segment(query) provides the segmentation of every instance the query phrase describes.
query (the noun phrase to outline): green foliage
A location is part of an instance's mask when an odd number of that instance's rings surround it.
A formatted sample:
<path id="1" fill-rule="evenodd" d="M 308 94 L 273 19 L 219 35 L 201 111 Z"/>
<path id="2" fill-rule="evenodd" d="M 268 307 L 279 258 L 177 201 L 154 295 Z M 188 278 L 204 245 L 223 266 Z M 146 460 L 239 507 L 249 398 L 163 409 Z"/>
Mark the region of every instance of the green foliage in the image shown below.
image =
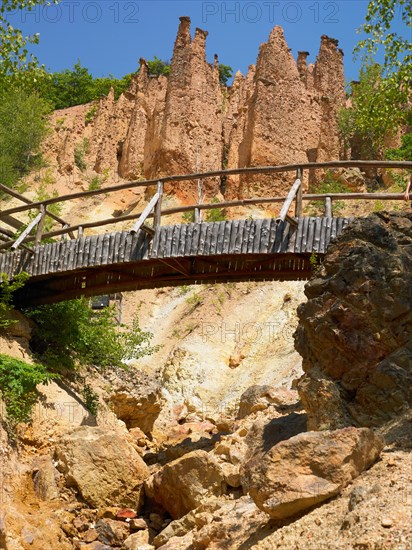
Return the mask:
<path id="1" fill-rule="evenodd" d="M 191 305 L 191 311 L 192 311 L 202 303 L 202 299 L 200 295 L 196 293 L 186 298 L 186 302 L 190 307 Z"/>
<path id="2" fill-rule="evenodd" d="M 368 5 L 365 23 L 358 29 L 358 33 L 364 33 L 364 38 L 359 41 L 354 51 L 355 57 L 361 55 L 364 65 L 370 65 L 382 49 L 384 50 L 384 66 L 385 76 L 396 75 L 400 76 L 398 83 L 409 84 L 412 72 L 412 44 L 408 27 L 412 27 L 412 5 L 409 0 L 371 0 Z M 405 37 L 393 31 L 392 26 L 398 14 L 404 26 Z"/>
<path id="3" fill-rule="evenodd" d="M 374 212 L 379 212 L 383 210 L 384 210 L 385 206 L 384 207 L 384 202 L 380 200 L 376 200 L 375 202 L 374 200 Z"/>
<path id="4" fill-rule="evenodd" d="M 31 86 L 36 80 L 36 71 L 38 71 L 38 61 L 33 55 L 28 53 L 28 48 L 30 44 L 38 44 L 39 40 L 39 33 L 29 36 L 24 36 L 21 30 L 14 28 L 7 19 L 7 15 L 12 11 L 26 9 L 30 11 L 37 5 L 43 5 L 47 4 L 58 3 L 59 0 L 2 0 L 0 7 L 0 79 L 5 79 L 13 75 L 18 75 L 20 84 L 23 87 L 27 82 Z"/>
<path id="5" fill-rule="evenodd" d="M 209 222 L 216 222 L 225 221 L 227 218 L 224 210 L 220 208 L 214 208 L 212 209 L 206 210 L 206 221 Z M 212 199 L 211 203 L 219 203 L 219 201 L 216 197 Z"/>
<path id="6" fill-rule="evenodd" d="M 85 117 L 85 121 L 86 125 L 91 123 L 94 119 L 98 110 L 98 106 L 97 105 L 93 105 L 90 110 L 86 113 Z"/>
<path id="7" fill-rule="evenodd" d="M 312 270 L 316 273 L 318 270 L 320 266 L 319 263 L 319 258 L 316 252 L 313 251 L 310 256 L 309 261 L 311 265 Z"/>
<path id="8" fill-rule="evenodd" d="M 410 161 L 412 158 L 412 131 L 402 136 L 401 141 L 401 145 L 399 148 L 387 149 L 385 153 L 385 158 L 392 160 L 406 161 Z"/>
<path id="9" fill-rule="evenodd" d="M 383 78 L 383 68 L 377 64 L 365 66 L 361 69 L 359 83 L 350 85 L 351 99 L 351 107 L 341 110 L 339 121 L 340 134 L 345 148 L 354 143 L 359 150 L 359 155 L 363 158 L 383 158 L 385 137 L 394 134 L 402 124 L 405 124 L 410 116 L 411 110 L 407 106 L 407 89 L 401 90 L 393 88 L 388 79 Z"/>
<path id="10" fill-rule="evenodd" d="M 378 158 L 383 156 L 384 137 L 396 133 L 401 126 L 411 121 L 411 89 L 410 85 L 412 76 L 412 44 L 410 38 L 412 23 L 412 5 L 409 0 L 371 0 L 368 5 L 365 23 L 357 30 L 364 35 L 354 50 L 355 57 L 361 55 L 363 66 L 360 76 L 360 83 L 354 89 L 352 85 L 352 107 L 341 115 L 340 127 L 346 141 L 356 136 L 360 147 L 360 153 L 367 158 Z M 393 31 L 393 25 L 397 11 L 400 15 L 405 36 Z M 376 62 L 376 58 L 383 51 L 384 61 L 381 67 Z"/>
<path id="11" fill-rule="evenodd" d="M 226 65 L 222 64 L 219 64 L 218 68 L 219 72 L 219 80 L 222 85 L 226 86 L 229 79 L 232 78 L 233 74 L 233 70 L 231 66 Z"/>
<path id="12" fill-rule="evenodd" d="M 182 219 L 183 223 L 193 223 L 195 220 L 195 214 L 194 210 L 189 210 L 191 211 L 187 211 L 182 214 Z"/>
<path id="13" fill-rule="evenodd" d="M 89 384 L 84 384 L 82 391 L 82 396 L 84 400 L 84 403 L 87 409 L 93 416 L 97 416 L 98 411 L 99 407 L 99 397 L 93 389 Z"/>
<path id="14" fill-rule="evenodd" d="M 101 188 L 103 181 L 104 180 L 97 175 L 96 175 L 92 177 L 89 183 L 88 190 L 91 191 L 97 190 Z"/>
<path id="15" fill-rule="evenodd" d="M 12 89 L 7 91 L 3 90 L 0 95 L 0 178 L 3 184 L 9 187 L 15 187 L 20 178 L 39 165 L 41 144 L 48 131 L 47 119 L 46 115 L 50 112 L 48 104 L 35 94 L 29 94 L 23 91 L 17 93 Z"/>
<path id="16" fill-rule="evenodd" d="M 162 75 L 169 76 L 170 72 L 170 61 L 161 60 L 155 56 L 153 60 L 147 61 L 149 76 L 156 77 Z"/>
<path id="17" fill-rule="evenodd" d="M 74 161 L 77 167 L 82 171 L 84 171 L 87 167 L 84 157 L 88 153 L 89 149 L 89 141 L 86 137 L 81 142 L 76 145 L 74 149 Z"/>
<path id="18" fill-rule="evenodd" d="M 131 74 L 127 75 L 120 79 L 115 79 L 112 74 L 108 77 L 94 78 L 86 67 L 83 68 L 79 60 L 73 67 L 73 68 L 45 75 L 38 84 L 38 88 L 42 97 L 48 100 L 54 109 L 62 109 L 76 105 L 88 103 L 98 99 L 103 96 L 107 96 L 113 86 L 116 100 L 130 85 L 131 81 Z M 86 123 L 91 122 L 95 114 L 94 109 L 98 110 L 94 105 L 86 115 Z"/>
<path id="19" fill-rule="evenodd" d="M 310 187 L 310 192 L 316 194 L 321 194 L 344 193 L 350 192 L 350 189 L 342 183 L 339 179 L 335 179 L 331 171 L 327 170 L 325 174 L 323 179 L 318 183 Z M 333 199 L 332 204 L 333 215 L 338 214 L 344 207 L 344 201 L 334 200 Z M 319 206 L 319 201 L 311 201 L 308 207 L 313 209 L 313 215 L 317 215 L 317 210 Z"/>
<path id="20" fill-rule="evenodd" d="M 8 420 L 16 423 L 30 421 L 32 409 L 37 400 L 36 385 L 39 384 L 49 383 L 56 375 L 49 373 L 44 366 L 37 364 L 32 365 L 8 356 L 0 354 L 0 390 L 6 409 Z"/>
<path id="21" fill-rule="evenodd" d="M 9 281 L 7 276 L 5 273 L 1 273 L 0 286 L 0 330 L 6 329 L 17 321 L 9 319 L 9 312 L 13 309 L 12 305 L 13 293 L 24 285 L 30 276 L 25 272 L 16 275 L 12 282 Z"/>
<path id="22" fill-rule="evenodd" d="M 33 309 L 29 309 L 24 313 L 34 320 L 37 326 L 34 333 L 33 346 L 44 364 L 52 370 L 63 368 L 72 368 L 79 366 L 96 366 L 104 369 L 110 366 L 124 366 L 128 360 L 153 353 L 158 348 L 150 346 L 151 334 L 140 329 L 137 317 L 130 328 L 117 324 L 115 307 L 109 307 L 97 312 L 90 309 L 87 300 L 85 298 L 43 306 Z"/>

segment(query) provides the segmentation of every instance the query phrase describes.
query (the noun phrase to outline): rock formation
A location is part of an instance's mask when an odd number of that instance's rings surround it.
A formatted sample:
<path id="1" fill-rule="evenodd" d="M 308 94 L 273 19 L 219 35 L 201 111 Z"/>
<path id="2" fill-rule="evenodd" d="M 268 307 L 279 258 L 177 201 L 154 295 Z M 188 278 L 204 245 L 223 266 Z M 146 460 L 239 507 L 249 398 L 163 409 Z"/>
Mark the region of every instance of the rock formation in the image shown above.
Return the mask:
<path id="1" fill-rule="evenodd" d="M 309 301 L 298 309 L 300 323 L 295 335 L 295 344 L 303 359 L 304 377 L 299 381 L 298 390 L 309 417 L 308 429 L 335 429 L 346 425 L 377 426 L 394 418 L 412 405 L 412 214 L 382 213 L 354 221 L 331 247 L 319 272 L 304 288 Z"/>
<path id="2" fill-rule="evenodd" d="M 222 139 L 222 99 L 217 60 L 213 67 L 207 63 L 205 45 L 207 32 L 197 28 L 193 40 L 190 34 L 190 19 L 182 16 L 174 48 L 163 113 L 155 122 L 153 139 L 145 160 L 145 174 L 151 178 L 163 175 L 201 171 L 216 170 L 221 169 L 223 148 Z M 186 182 L 183 187 L 187 187 Z"/>
<path id="3" fill-rule="evenodd" d="M 129 180 L 256 165 L 267 165 L 336 159 L 340 156 L 337 125 L 337 112 L 344 102 L 343 54 L 337 47 L 337 41 L 323 35 L 316 63 L 307 66 L 307 52 L 299 52 L 297 63 L 288 48 L 281 26 L 273 28 L 267 43 L 261 45 L 256 67 L 252 64 L 245 78 L 238 71 L 230 88 L 220 85 L 217 55 L 212 65 L 206 61 L 206 31 L 197 28 L 192 39 L 189 18 L 181 16 L 169 76 L 149 77 L 146 60 L 140 59 L 140 71 L 133 78 L 130 89 L 115 102 L 113 91 L 92 108 L 97 109 L 93 120 L 85 122 L 92 105 L 79 106 L 58 111 L 51 117 L 55 130 L 44 147 L 49 161 L 57 165 L 61 174 L 70 174 L 79 181 L 92 170 L 100 175 L 110 173 L 110 181 L 118 177 Z M 208 199 L 221 193 L 229 197 L 284 193 L 292 183 L 290 177 L 250 177 L 210 178 L 203 181 L 203 191 Z M 173 188 L 179 199 L 192 202 L 198 195 L 197 182 L 183 182 Z M 89 142 L 84 155 L 88 169 L 83 175 L 74 162 L 74 150 L 84 144 L 85 138 Z"/>

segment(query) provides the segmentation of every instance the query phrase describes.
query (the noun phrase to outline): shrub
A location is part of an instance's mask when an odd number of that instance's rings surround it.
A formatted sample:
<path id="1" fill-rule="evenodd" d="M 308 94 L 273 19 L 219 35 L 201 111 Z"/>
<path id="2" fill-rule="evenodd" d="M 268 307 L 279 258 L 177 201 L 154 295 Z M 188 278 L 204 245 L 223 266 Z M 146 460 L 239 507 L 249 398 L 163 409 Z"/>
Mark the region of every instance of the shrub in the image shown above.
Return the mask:
<path id="1" fill-rule="evenodd" d="M 59 370 L 63 367 L 72 369 L 78 366 L 94 366 L 104 368 L 111 366 L 124 367 L 128 360 L 150 354 L 159 349 L 150 345 L 152 334 L 141 330 L 136 317 L 130 328 L 117 324 L 115 307 L 109 307 L 99 311 L 91 310 L 86 299 L 82 298 L 75 300 L 67 301 L 26 310 L 26 315 L 33 319 L 37 325 L 32 341 L 32 347 L 43 363 L 53 370 Z"/>
<path id="2" fill-rule="evenodd" d="M 94 119 L 98 110 L 98 109 L 97 105 L 93 105 L 90 110 L 86 113 L 85 118 L 85 124 L 87 125 L 91 123 Z"/>
<path id="3" fill-rule="evenodd" d="M 31 365 L 27 363 L 2 354 L 0 356 L 0 389 L 6 408 L 8 419 L 15 423 L 22 422 L 29 422 L 33 406 L 37 402 L 36 384 L 48 383 L 57 376 L 48 372 L 45 367 L 39 364 L 35 364 Z"/>
<path id="4" fill-rule="evenodd" d="M 227 219 L 224 210 L 220 208 L 212 208 L 214 209 L 206 210 L 206 221 L 209 222 L 217 222 L 224 221 Z M 211 202 L 213 203 L 217 203 L 220 201 L 216 198 L 217 197 L 213 198 Z"/>
<path id="5" fill-rule="evenodd" d="M 87 138 L 84 138 L 81 143 L 77 144 L 74 149 L 74 161 L 77 167 L 82 171 L 84 171 L 87 167 L 86 163 L 84 159 L 85 155 L 88 153 L 89 147 L 89 142 Z"/>
<path id="6" fill-rule="evenodd" d="M 88 190 L 91 191 L 100 189 L 102 185 L 102 179 L 97 175 L 96 175 L 92 177 L 89 183 Z"/>
<path id="7" fill-rule="evenodd" d="M 24 285 L 29 277 L 29 276 L 25 271 L 16 276 L 12 282 L 9 282 L 7 275 L 4 273 L 1 274 L 0 289 L 0 329 L 6 329 L 15 323 L 16 321 L 9 318 L 9 312 L 13 309 L 12 304 L 13 293 Z"/>
<path id="8" fill-rule="evenodd" d="M 223 64 L 219 64 L 218 68 L 219 72 L 219 80 L 221 84 L 226 86 L 229 79 L 232 78 L 233 74 L 233 70 L 231 66 L 228 66 Z"/>
<path id="9" fill-rule="evenodd" d="M 89 384 L 84 384 L 82 391 L 82 396 L 84 400 L 84 403 L 87 409 L 93 416 L 97 416 L 98 411 L 99 407 L 99 397 Z"/>

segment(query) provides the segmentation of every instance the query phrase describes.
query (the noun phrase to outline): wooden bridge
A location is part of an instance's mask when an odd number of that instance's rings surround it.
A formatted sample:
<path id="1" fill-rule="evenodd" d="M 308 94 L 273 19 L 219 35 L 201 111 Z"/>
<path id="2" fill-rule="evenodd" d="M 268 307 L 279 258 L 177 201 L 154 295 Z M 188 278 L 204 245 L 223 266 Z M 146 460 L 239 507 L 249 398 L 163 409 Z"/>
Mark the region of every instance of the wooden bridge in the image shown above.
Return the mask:
<path id="1" fill-rule="evenodd" d="M 254 280 L 303 280 L 309 278 L 313 268 L 313 260 L 321 261 L 332 239 L 339 235 L 353 218 L 332 217 L 332 199 L 403 200 L 403 194 L 352 193 L 321 195 L 302 195 L 302 169 L 367 165 L 389 168 L 412 168 L 412 162 L 336 161 L 338 162 L 243 169 L 168 177 L 158 181 L 134 182 L 81 193 L 72 194 L 33 203 L 21 195 L 2 186 L 1 190 L 20 199 L 25 204 L 0 212 L 0 221 L 13 227 L 21 223 L 13 214 L 30 210 L 38 210 L 38 214 L 16 240 L 10 230 L 0 228 L 2 243 L 0 247 L 0 273 L 6 273 L 10 280 L 23 270 L 30 275 L 29 282 L 16 294 L 16 304 L 21 307 L 75 298 L 131 290 L 188 284 Z M 163 185 L 173 181 L 194 180 L 228 174 L 292 171 L 296 169 L 296 178 L 287 197 L 259 198 L 208 204 L 199 204 L 162 210 Z M 83 224 L 70 226 L 46 209 L 51 204 L 141 186 L 157 185 L 157 191 L 143 212 Z M 277 202 L 284 203 L 278 217 L 269 219 L 245 219 L 216 222 L 202 222 L 201 212 L 207 209 Z M 138 219 L 131 230 L 85 236 L 85 229 Z M 302 204 L 303 200 L 321 200 L 325 202 L 325 215 L 317 217 L 302 217 Z M 195 214 L 195 222 L 186 224 L 160 225 L 166 215 L 192 210 Z M 47 233 L 42 232 L 46 216 L 51 216 L 64 227 Z M 42 240 L 59 237 L 67 239 L 46 244 L 42 244 Z M 154 218 L 153 228 L 146 224 L 148 217 Z M 288 213 L 294 201 L 295 205 L 294 217 Z"/>

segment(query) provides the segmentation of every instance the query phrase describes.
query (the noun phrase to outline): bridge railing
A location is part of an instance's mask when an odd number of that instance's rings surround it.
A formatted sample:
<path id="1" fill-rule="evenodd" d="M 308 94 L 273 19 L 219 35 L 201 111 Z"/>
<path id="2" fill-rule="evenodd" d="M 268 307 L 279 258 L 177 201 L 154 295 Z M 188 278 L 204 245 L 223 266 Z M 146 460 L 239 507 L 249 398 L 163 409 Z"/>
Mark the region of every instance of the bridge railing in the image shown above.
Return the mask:
<path id="1" fill-rule="evenodd" d="M 136 220 L 131 232 L 142 230 L 153 236 L 154 230 L 145 223 L 148 218 L 154 218 L 154 227 L 161 224 L 162 217 L 178 213 L 195 212 L 196 218 L 202 210 L 284 202 L 277 219 L 296 225 L 296 220 L 288 214 L 291 207 L 295 203 L 295 218 L 302 215 L 303 201 L 325 201 L 325 216 L 332 216 L 332 200 L 403 200 L 403 193 L 346 193 L 302 194 L 303 171 L 330 168 L 346 168 L 350 167 L 383 169 L 387 168 L 412 170 L 412 161 L 330 161 L 319 163 L 305 163 L 274 166 L 241 168 L 171 176 L 150 180 L 129 182 L 95 190 L 74 193 L 51 198 L 41 201 L 33 202 L 18 193 L 0 184 L 1 191 L 21 200 L 25 204 L 0 211 L 0 221 L 15 228 L 20 228 L 23 224 L 12 215 L 33 210 L 39 210 L 35 217 L 16 239 L 11 231 L 0 227 L 0 251 L 10 248 L 15 249 L 21 246 L 32 253 L 27 244 L 32 242 L 36 247 L 42 240 L 60 236 L 74 238 L 82 236 L 85 229 L 89 229 Z M 163 190 L 165 184 L 196 180 L 220 176 L 282 173 L 292 171 L 296 172 L 295 180 L 287 196 L 260 197 L 210 203 L 201 203 L 162 209 Z M 48 210 L 48 206 L 57 203 L 62 203 L 135 188 L 157 186 L 157 191 L 142 212 L 104 219 L 99 221 L 70 225 Z M 47 216 L 61 224 L 62 228 L 44 233 L 44 224 Z"/>

